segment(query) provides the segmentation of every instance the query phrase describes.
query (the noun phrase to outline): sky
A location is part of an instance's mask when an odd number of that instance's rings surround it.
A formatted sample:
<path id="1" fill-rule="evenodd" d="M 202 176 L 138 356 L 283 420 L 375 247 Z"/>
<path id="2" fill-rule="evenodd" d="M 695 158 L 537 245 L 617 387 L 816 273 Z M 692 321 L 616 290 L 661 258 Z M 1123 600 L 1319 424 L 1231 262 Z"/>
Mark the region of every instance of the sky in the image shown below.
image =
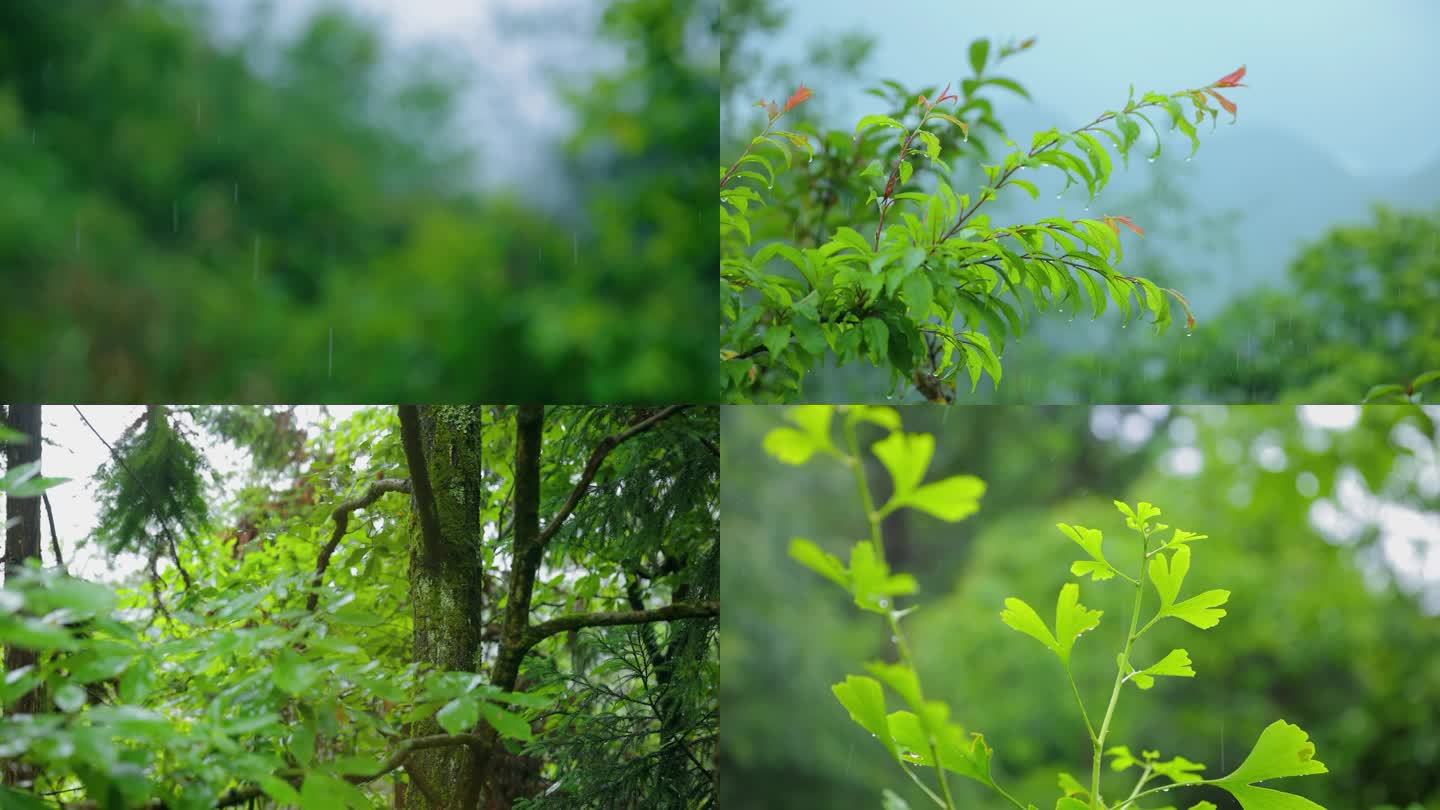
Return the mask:
<path id="1" fill-rule="evenodd" d="M 1432 101 L 1434 76 L 1440 76 L 1440 4 L 1430 0 L 1373 0 L 1364 4 L 1339 0 L 1208 1 L 1203 3 L 1136 2 L 1129 0 L 978 2 L 971 0 L 899 4 L 857 0 L 781 0 L 791 10 L 790 23 L 774 45 L 781 53 L 801 53 L 812 39 L 858 30 L 877 35 L 866 81 L 844 89 L 846 103 L 835 108 L 847 118 L 859 117 L 874 99 L 859 93 L 872 79 L 893 78 L 907 85 L 942 84 L 969 75 L 966 47 L 971 38 L 986 36 L 1002 41 L 1037 36 L 1036 47 L 1003 63 L 1003 73 L 1020 81 L 1038 102 L 1066 117 L 1056 124 L 1081 125 L 1102 111 L 1123 104 L 1129 85 L 1163 92 L 1206 85 L 1243 64 L 1248 67 L 1247 88 L 1232 92 L 1242 125 L 1279 129 L 1319 146 L 1353 174 L 1377 177 L 1408 173 L 1440 160 L 1440 110 Z"/>

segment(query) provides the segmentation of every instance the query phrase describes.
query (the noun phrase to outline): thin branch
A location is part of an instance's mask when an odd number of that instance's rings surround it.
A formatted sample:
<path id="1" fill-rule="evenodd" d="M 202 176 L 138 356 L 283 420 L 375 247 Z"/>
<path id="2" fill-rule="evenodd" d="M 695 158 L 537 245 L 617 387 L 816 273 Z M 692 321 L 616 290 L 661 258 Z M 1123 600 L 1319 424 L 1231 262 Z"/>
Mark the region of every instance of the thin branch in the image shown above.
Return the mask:
<path id="1" fill-rule="evenodd" d="M 160 502 L 150 491 L 144 480 L 133 471 L 124 460 L 93 426 L 76 405 L 71 405 L 81 420 L 102 443 L 115 461 L 137 482 L 146 498 L 156 510 L 161 529 L 168 541 L 174 561 L 188 589 L 192 584 L 190 576 L 178 557 L 178 546 L 163 513 L 159 512 Z M 153 573 L 154 565 L 153 558 L 151 566 Z"/>
<path id="2" fill-rule="evenodd" d="M 686 405 L 673 405 L 662 409 L 654 414 L 620 433 L 605 436 L 595 447 L 580 477 L 565 503 L 541 532 L 538 543 L 541 547 L 545 546 L 572 513 L 580 501 L 587 493 L 590 485 L 607 456 L 619 445 L 633 437 L 649 430 L 657 424 L 684 409 Z"/>
<path id="3" fill-rule="evenodd" d="M 52 544 L 52 549 L 56 560 L 56 564 L 62 572 L 68 574 L 59 542 L 51 504 L 48 498 L 48 493 L 42 493 L 42 502 L 44 506 L 48 520 Z"/>
<path id="4" fill-rule="evenodd" d="M 719 616 L 720 603 L 711 601 L 696 603 L 677 603 L 658 608 L 634 611 L 598 612 L 571 614 L 533 625 L 527 630 L 521 646 L 527 650 L 546 638 L 561 633 L 588 627 L 644 624 L 654 622 Z"/>
<path id="5" fill-rule="evenodd" d="M 401 426 L 402 442 L 411 477 L 411 489 L 421 530 L 423 544 L 427 561 L 439 559 L 443 545 L 437 509 L 422 445 L 418 407 L 413 405 L 398 405 Z"/>
<path id="6" fill-rule="evenodd" d="M 331 516 L 334 524 L 331 538 L 322 549 L 317 559 L 315 574 L 312 581 L 312 590 L 307 599 L 307 609 L 313 611 L 317 604 L 319 588 L 334 552 L 348 528 L 349 519 L 352 512 L 369 506 L 387 492 L 411 492 L 410 481 L 403 479 L 381 479 L 373 483 L 362 495 L 339 504 L 334 509 Z"/>

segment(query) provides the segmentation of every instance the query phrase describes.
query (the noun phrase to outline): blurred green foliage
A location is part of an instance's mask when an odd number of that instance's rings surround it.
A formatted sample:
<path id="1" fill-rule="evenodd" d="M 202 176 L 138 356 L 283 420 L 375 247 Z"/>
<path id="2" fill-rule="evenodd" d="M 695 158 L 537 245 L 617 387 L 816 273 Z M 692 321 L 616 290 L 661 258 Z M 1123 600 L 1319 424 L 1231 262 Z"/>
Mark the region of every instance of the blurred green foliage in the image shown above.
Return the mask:
<path id="1" fill-rule="evenodd" d="M 605 9 L 593 46 L 620 52 L 609 71 L 564 89 L 575 127 L 570 146 L 553 154 L 574 210 L 550 217 L 507 195 L 479 192 L 471 148 L 450 138 L 461 82 L 456 72 L 436 67 L 408 71 L 387 61 L 379 32 L 334 10 L 321 13 L 283 40 L 259 25 L 234 45 L 212 34 L 212 23 L 195 4 L 164 0 L 85 4 L 19 0 L 0 6 L 0 257 L 7 309 L 0 328 L 0 386 L 12 394 L 54 400 L 508 400 L 591 401 L 695 399 L 714 388 L 713 338 L 692 316 L 714 306 L 715 236 L 700 212 L 700 176 L 717 150 L 715 3 L 615 0 Z"/>
<path id="2" fill-rule="evenodd" d="M 1209 533 L 1193 588 L 1222 585 L 1232 592 L 1224 634 L 1176 631 L 1200 675 L 1194 680 L 1164 682 L 1119 709 L 1112 728 L 1116 737 L 1204 762 L 1211 776 L 1233 769 L 1271 718 L 1302 722 L 1332 772 L 1282 786 L 1333 808 L 1440 807 L 1440 585 L 1420 574 L 1440 553 L 1431 538 L 1440 504 L 1438 411 L 1408 404 L 1335 407 L 906 407 L 905 429 L 938 435 L 932 475 L 976 474 L 989 484 L 979 512 L 958 525 L 898 512 L 884 526 L 887 556 L 894 569 L 917 576 L 921 594 L 908 631 L 929 698 L 947 701 L 966 730 L 982 731 L 995 750 L 995 772 L 1021 801 L 1053 802 L 1056 771 L 1085 772 L 1088 762 L 1085 731 L 1058 668 L 1002 624 L 998 614 L 1007 595 L 1045 604 L 1069 577 L 1054 557 L 1076 549 L 1054 526 L 1061 521 L 1124 533 L 1111 499 L 1163 501 L 1166 521 Z M 765 432 L 783 423 L 781 408 L 726 409 L 723 427 L 723 586 L 730 603 L 722 623 L 725 803 L 734 808 L 879 807 L 883 787 L 901 792 L 915 808 L 924 805 L 869 735 L 856 728 L 828 690 L 860 661 L 891 657 L 889 636 L 873 622 L 858 621 L 850 599 L 785 555 L 790 537 L 805 536 L 838 555 L 864 533 L 848 472 L 836 465 L 781 466 L 760 449 Z M 1076 681 L 1092 703 L 1102 700 L 1113 678 L 1113 660 L 1076 657 Z M 1113 616 L 1125 613 L 1123 589 L 1088 587 L 1084 602 Z M 1003 806 L 968 784 L 955 784 L 957 804 L 982 810 Z M 1225 794 L 1197 791 L 1177 804 L 1208 799 L 1224 810 L 1237 807 Z M 1120 627 L 1096 629 L 1095 647 L 1118 647 Z M 874 465 L 870 479 L 882 485 L 886 474 Z"/>

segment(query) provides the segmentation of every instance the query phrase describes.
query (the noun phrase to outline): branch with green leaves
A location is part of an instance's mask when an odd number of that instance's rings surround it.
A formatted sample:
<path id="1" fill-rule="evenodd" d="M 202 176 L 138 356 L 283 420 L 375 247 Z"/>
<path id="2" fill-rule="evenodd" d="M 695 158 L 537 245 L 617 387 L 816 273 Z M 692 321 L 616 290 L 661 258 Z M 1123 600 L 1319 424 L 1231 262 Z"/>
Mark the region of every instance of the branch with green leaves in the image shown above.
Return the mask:
<path id="1" fill-rule="evenodd" d="M 950 401 L 958 376 L 968 376 L 972 393 L 984 376 L 1000 384 L 1005 343 L 1022 335 L 1035 311 L 1089 308 L 1096 318 L 1112 305 L 1127 322 L 1142 316 L 1161 333 L 1172 323 L 1172 305 L 1181 308 L 1188 331 L 1196 322 L 1183 293 L 1116 269 L 1123 258 L 1122 227 L 1142 237 L 1142 228 L 1122 213 L 1075 219 L 1053 216 L 1017 225 L 995 226 L 980 209 L 1007 188 L 1020 188 L 1037 200 L 1041 191 L 1024 173 L 1056 169 L 1065 183 L 1084 187 L 1088 211 L 1114 173 L 1111 149 L 1125 162 L 1147 128 L 1154 141 L 1150 161 L 1160 155 L 1164 140 L 1156 112 L 1198 149 L 1197 124 L 1238 110 L 1220 91 L 1242 86 L 1243 67 L 1207 85 L 1168 94 L 1131 92 L 1124 104 L 1069 132 L 1052 129 L 1037 133 L 1025 149 L 1007 138 L 983 92 L 991 87 L 1025 95 L 1023 86 L 990 72 L 988 40 L 978 40 L 969 50 L 974 77 L 941 89 L 912 93 L 897 86 L 892 113 L 864 115 L 851 133 L 773 130 L 776 120 L 812 95 L 804 86 L 781 108 L 764 101 L 770 120 L 729 169 L 721 169 L 722 386 L 727 401 L 783 401 L 796 396 L 807 373 L 825 363 L 863 361 L 891 372 L 891 386 L 912 385 L 929 399 Z M 1010 148 L 1000 161 L 990 162 L 984 137 L 970 135 L 988 129 Z M 962 193 L 961 166 L 980 172 L 980 188 Z M 821 211 L 813 228 L 799 226 L 813 206 Z M 798 235 L 817 232 L 811 248 Z M 795 150 L 809 155 L 803 163 L 791 159 Z M 778 171 L 776 157 L 783 157 L 788 174 Z"/>
<path id="2" fill-rule="evenodd" d="M 1440 369 L 1434 369 L 1420 374 L 1407 382 L 1396 384 L 1384 384 L 1373 386 L 1362 399 L 1362 403 L 1380 402 L 1385 403 L 1419 403 L 1423 395 L 1422 389 L 1428 385 L 1440 380 Z"/>
<path id="3" fill-rule="evenodd" d="M 885 407 L 851 407 L 840 410 L 842 442 L 834 439 L 835 406 L 803 406 L 788 410 L 789 425 L 771 430 L 764 439 L 765 451 L 785 464 L 800 465 L 825 456 L 852 470 L 870 537 L 851 546 L 848 564 L 807 538 L 792 539 L 790 556 L 848 592 L 860 610 L 883 616 L 894 643 L 896 660 L 867 662 L 864 675 L 850 675 L 831 689 L 853 720 L 873 736 L 902 770 L 939 809 L 957 808 L 946 774 L 956 774 L 984 785 L 1018 810 L 1035 810 L 1036 804 L 1019 801 L 996 782 L 991 766 L 994 753 L 981 733 L 966 734 L 945 703 L 926 698 L 901 621 L 916 608 L 896 604 L 919 589 L 915 577 L 889 569 L 879 522 L 887 515 L 905 507 L 949 521 L 959 521 L 977 510 L 986 485 L 974 476 L 958 475 L 924 483 L 936 443 L 933 435 L 904 433 L 898 412 Z M 1056 810 L 1140 810 L 1145 800 L 1179 788 L 1209 785 L 1230 793 L 1244 810 L 1324 810 L 1310 799 L 1261 785 L 1274 779 L 1328 772 L 1304 730 L 1280 719 L 1264 729 L 1247 758 L 1228 775 L 1207 779 L 1204 765 L 1180 756 L 1163 759 L 1157 750 L 1143 749 L 1139 757 L 1111 738 L 1111 724 L 1127 683 L 1143 691 L 1156 687 L 1157 679 L 1196 677 L 1188 650 L 1175 648 L 1157 658 L 1136 645 L 1171 618 L 1203 630 L 1213 629 L 1225 617 L 1230 591 L 1215 588 L 1182 598 L 1195 544 L 1208 536 L 1159 523 L 1160 510 L 1146 501 L 1132 505 L 1114 503 L 1135 536 L 1107 555 L 1101 530 L 1061 523 L 1058 530 L 1084 551 L 1085 557 L 1070 564 L 1070 575 L 1095 582 L 1117 580 L 1134 591 L 1124 642 L 1116 657 L 1116 673 L 1103 714 L 1092 713 L 1070 667 L 1079 637 L 1099 626 L 1104 612 L 1083 606 L 1078 582 L 1065 583 L 1058 596 L 1053 624 L 1048 624 L 1027 601 L 1007 597 L 1000 618 L 1006 625 L 1034 639 L 1057 657 L 1073 694 L 1090 743 L 1091 772 L 1087 784 L 1067 773 L 1059 773 Z M 858 432 L 865 425 L 882 427 L 888 434 L 868 448 L 890 475 L 894 494 L 878 507 L 871 494 Z M 1107 793 L 1101 777 L 1105 757 L 1112 772 L 1139 771 L 1130 789 Z M 886 809 L 905 808 L 903 799 L 887 791 Z M 887 689 L 901 700 L 904 708 L 888 711 Z M 1201 800 L 1188 810 L 1215 810 L 1215 804 Z M 1150 590 L 1156 595 L 1152 608 L 1145 604 Z"/>

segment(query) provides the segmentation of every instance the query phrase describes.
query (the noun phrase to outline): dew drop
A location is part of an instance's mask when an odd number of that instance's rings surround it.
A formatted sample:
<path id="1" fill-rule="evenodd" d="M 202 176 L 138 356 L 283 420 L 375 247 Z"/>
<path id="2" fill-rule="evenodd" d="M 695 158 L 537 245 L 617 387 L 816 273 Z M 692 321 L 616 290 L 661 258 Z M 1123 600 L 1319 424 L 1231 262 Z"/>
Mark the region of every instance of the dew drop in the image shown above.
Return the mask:
<path id="1" fill-rule="evenodd" d="M 807 165 L 809 163 L 813 163 L 814 156 L 812 152 L 807 161 Z"/>
<path id="2" fill-rule="evenodd" d="M 1184 161 L 1188 163 L 1193 161 L 1193 156 L 1191 157 L 1187 157 Z"/>
<path id="3" fill-rule="evenodd" d="M 1055 198 L 1058 200 L 1062 198 L 1063 197 L 1063 193 L 1057 193 Z"/>
<path id="4" fill-rule="evenodd" d="M 879 607 L 884 608 L 889 608 L 889 601 L 885 599 L 880 599 L 877 603 Z"/>
<path id="5" fill-rule="evenodd" d="M 1156 158 L 1152 156 L 1147 159 L 1149 163 L 1154 163 L 1156 160 Z"/>

